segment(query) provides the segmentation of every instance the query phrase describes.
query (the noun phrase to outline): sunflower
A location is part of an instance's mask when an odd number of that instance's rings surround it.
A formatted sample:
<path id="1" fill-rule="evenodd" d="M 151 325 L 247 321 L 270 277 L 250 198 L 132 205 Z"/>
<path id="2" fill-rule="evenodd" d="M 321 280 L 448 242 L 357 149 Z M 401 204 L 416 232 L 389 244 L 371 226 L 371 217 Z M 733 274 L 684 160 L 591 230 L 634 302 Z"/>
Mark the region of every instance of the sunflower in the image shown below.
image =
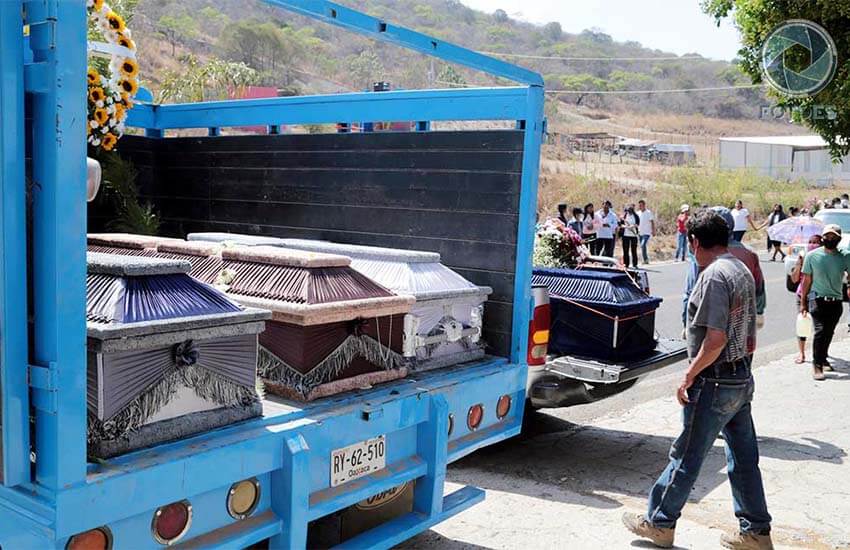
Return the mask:
<path id="1" fill-rule="evenodd" d="M 120 33 L 124 32 L 126 26 L 124 21 L 122 17 L 113 11 L 109 11 L 106 17 L 108 22 L 109 28 L 114 31 Z"/>
<path id="2" fill-rule="evenodd" d="M 130 78 L 126 78 L 119 81 L 119 86 L 123 92 L 125 92 L 130 96 L 134 96 L 138 89 L 138 84 L 135 79 Z"/>
<path id="3" fill-rule="evenodd" d="M 125 77 L 129 78 L 133 78 L 138 75 L 139 67 L 137 63 L 132 59 L 127 58 L 122 62 L 120 67 L 120 71 Z"/>
<path id="4" fill-rule="evenodd" d="M 134 104 L 131 97 L 125 92 L 121 92 L 121 101 L 126 109 L 130 109 L 132 108 Z"/>
<path id="5" fill-rule="evenodd" d="M 94 120 L 98 122 L 100 125 L 104 125 L 109 119 L 109 115 L 106 109 L 100 108 L 95 109 L 93 116 Z"/>
<path id="6" fill-rule="evenodd" d="M 136 48 L 135 44 L 133 40 L 123 35 L 119 35 L 117 42 L 120 46 L 124 47 L 130 50 L 135 50 Z"/>
<path id="7" fill-rule="evenodd" d="M 100 84 L 100 75 L 95 69 L 89 68 L 87 72 L 87 76 L 88 84 L 96 86 Z"/>
<path id="8" fill-rule="evenodd" d="M 93 0 L 93 9 L 98 12 L 103 8 L 104 0 Z"/>
<path id="9" fill-rule="evenodd" d="M 104 150 L 109 151 L 114 147 L 118 140 L 116 136 L 111 133 L 106 133 L 102 138 L 102 146 Z"/>
<path id="10" fill-rule="evenodd" d="M 117 121 L 121 121 L 125 118 L 126 114 L 126 110 L 124 106 L 120 103 L 116 103 L 114 106 L 114 117 Z"/>
<path id="11" fill-rule="evenodd" d="M 93 103 L 97 103 L 98 101 L 102 101 L 105 97 L 103 89 L 100 87 L 92 87 L 89 91 L 89 101 Z"/>

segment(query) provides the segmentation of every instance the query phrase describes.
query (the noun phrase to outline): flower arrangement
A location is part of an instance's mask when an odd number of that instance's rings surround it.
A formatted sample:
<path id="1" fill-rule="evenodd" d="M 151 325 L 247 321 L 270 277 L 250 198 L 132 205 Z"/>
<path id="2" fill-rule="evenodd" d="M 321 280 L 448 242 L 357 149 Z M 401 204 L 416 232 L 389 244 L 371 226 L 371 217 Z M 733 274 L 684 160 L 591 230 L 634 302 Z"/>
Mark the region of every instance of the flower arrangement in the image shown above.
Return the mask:
<path id="1" fill-rule="evenodd" d="M 95 66 L 90 66 L 87 74 L 88 90 L 88 110 L 87 141 L 91 146 L 107 151 L 111 151 L 124 133 L 127 111 L 133 107 L 133 99 L 138 89 L 139 66 L 134 58 L 112 53 L 107 75 Z M 114 11 L 102 0 L 87 0 L 88 13 L 94 24 L 95 30 L 101 34 L 107 43 L 135 52 L 136 46 L 122 17 Z"/>
<path id="2" fill-rule="evenodd" d="M 557 218 L 548 218 L 544 223 L 538 224 L 533 254 L 533 265 L 541 267 L 552 267 L 557 268 L 574 267 L 584 262 L 589 257 L 589 251 L 582 241 L 581 237 Z"/>

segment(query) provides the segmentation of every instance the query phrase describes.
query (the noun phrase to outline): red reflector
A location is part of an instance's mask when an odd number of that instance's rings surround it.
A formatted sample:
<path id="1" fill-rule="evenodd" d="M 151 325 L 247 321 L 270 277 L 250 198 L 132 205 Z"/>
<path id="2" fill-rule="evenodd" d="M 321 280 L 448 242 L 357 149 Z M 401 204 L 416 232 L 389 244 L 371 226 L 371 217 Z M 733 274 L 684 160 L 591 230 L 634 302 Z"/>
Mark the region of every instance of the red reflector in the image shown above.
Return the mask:
<path id="1" fill-rule="evenodd" d="M 110 550 L 112 546 L 112 540 L 107 528 L 103 527 L 84 532 L 71 537 L 66 546 L 66 550 Z"/>
<path id="2" fill-rule="evenodd" d="M 472 431 L 476 430 L 481 424 L 483 420 L 484 412 L 483 405 L 479 404 L 470 407 L 468 414 L 467 421 L 468 428 Z"/>
<path id="3" fill-rule="evenodd" d="M 502 419 L 507 416 L 510 410 L 512 402 L 511 396 L 507 395 L 502 395 L 498 401 L 496 410 L 497 418 L 501 420 Z"/>
<path id="4" fill-rule="evenodd" d="M 533 316 L 529 328 L 528 352 L 527 361 L 528 365 L 536 366 L 545 364 L 548 346 L 550 323 L 550 307 L 548 303 L 534 307 Z"/>
<path id="5" fill-rule="evenodd" d="M 169 544 L 174 542 L 183 536 L 188 530 L 191 524 L 192 512 L 191 505 L 186 501 L 181 501 L 164 506 L 158 509 L 154 515 L 152 525 L 152 532 L 155 539 L 162 544 Z"/>

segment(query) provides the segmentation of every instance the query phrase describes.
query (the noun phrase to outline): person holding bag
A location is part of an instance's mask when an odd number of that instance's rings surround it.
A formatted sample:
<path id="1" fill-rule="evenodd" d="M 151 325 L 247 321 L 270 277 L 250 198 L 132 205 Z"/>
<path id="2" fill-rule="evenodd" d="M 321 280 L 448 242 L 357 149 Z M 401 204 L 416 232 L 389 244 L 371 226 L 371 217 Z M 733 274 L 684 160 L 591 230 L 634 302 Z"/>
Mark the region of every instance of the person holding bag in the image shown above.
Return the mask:
<path id="1" fill-rule="evenodd" d="M 636 268 L 638 267 L 638 249 L 640 217 L 635 210 L 634 205 L 629 205 L 625 210 L 623 215 L 620 221 L 621 225 L 621 235 L 625 268 L 631 265 Z"/>

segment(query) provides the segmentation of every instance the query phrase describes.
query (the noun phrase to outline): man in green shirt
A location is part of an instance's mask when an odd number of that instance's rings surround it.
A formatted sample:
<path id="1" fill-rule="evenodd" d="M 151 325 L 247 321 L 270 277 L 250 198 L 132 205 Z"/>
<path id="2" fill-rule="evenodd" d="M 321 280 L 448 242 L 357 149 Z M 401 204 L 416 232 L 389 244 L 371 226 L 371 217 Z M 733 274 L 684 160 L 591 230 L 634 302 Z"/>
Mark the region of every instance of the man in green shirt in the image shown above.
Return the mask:
<path id="1" fill-rule="evenodd" d="M 813 379 L 820 381 L 825 379 L 824 370 L 832 370 L 827 363 L 828 352 L 836 327 L 843 313 L 843 285 L 845 273 L 850 273 L 850 264 L 848 257 L 837 250 L 842 234 L 840 226 L 831 223 L 822 229 L 822 247 L 808 253 L 805 258 L 801 272 L 802 280 L 800 311 L 803 316 L 811 313 L 814 327 L 813 350 Z M 816 296 L 810 303 L 806 298 L 812 290 Z"/>

